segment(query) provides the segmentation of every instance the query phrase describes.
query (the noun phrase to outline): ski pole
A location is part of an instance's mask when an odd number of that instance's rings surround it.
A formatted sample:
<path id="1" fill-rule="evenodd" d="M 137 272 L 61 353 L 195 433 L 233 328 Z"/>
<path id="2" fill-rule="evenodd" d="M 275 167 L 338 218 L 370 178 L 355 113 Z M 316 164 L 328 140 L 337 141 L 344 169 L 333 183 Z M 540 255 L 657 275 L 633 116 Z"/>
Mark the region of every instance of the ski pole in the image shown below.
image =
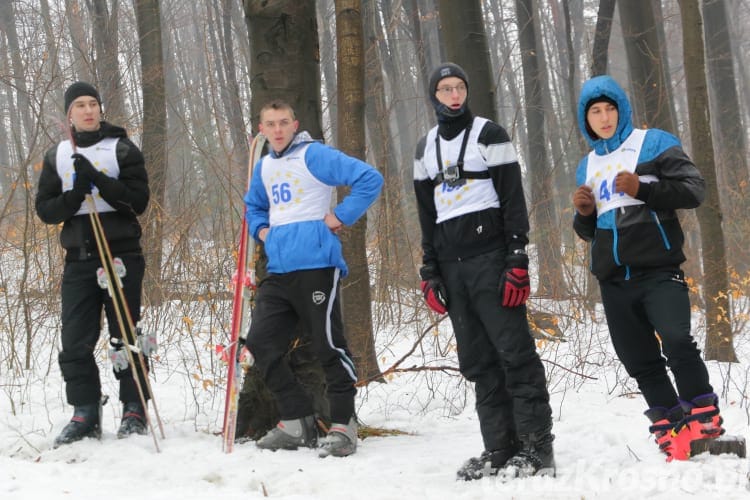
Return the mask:
<path id="1" fill-rule="evenodd" d="M 154 429 L 147 410 L 147 404 L 131 347 L 136 344 L 135 328 L 119 277 L 115 274 L 113 259 L 93 197 L 87 193 L 86 198 L 90 208 L 89 214 L 100 259 L 104 267 L 107 284 L 113 303 L 116 316 L 120 330 L 125 336 L 125 350 L 129 362 L 134 369 L 134 378 L 141 402 L 144 408 L 146 420 L 151 432 L 157 452 L 160 452 Z M 164 432 L 153 391 L 151 386 L 142 351 L 137 351 L 140 370 L 149 392 L 162 439 L 164 439 Z"/>

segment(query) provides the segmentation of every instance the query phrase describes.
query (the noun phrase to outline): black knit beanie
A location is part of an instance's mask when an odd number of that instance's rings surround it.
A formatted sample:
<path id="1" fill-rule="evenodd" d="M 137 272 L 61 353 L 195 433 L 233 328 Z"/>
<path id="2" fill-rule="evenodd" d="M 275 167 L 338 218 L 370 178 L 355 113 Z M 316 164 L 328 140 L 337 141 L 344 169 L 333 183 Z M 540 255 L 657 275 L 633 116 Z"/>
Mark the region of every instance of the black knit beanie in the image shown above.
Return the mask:
<path id="1" fill-rule="evenodd" d="M 468 78 L 463 68 L 454 63 L 446 62 L 434 69 L 430 77 L 429 84 L 430 93 L 429 98 L 438 116 L 438 119 L 445 118 L 451 119 L 463 115 L 467 109 L 468 97 L 460 109 L 454 110 L 443 104 L 437 99 L 436 95 L 437 85 L 442 79 L 453 76 L 459 78 L 464 82 L 468 89 L 469 85 Z"/>
<path id="2" fill-rule="evenodd" d="M 65 113 L 69 111 L 70 107 L 74 100 L 82 96 L 90 96 L 95 98 L 101 107 L 101 99 L 98 91 L 94 86 L 86 82 L 78 81 L 69 86 L 65 92 L 64 96 L 65 104 Z"/>
<path id="3" fill-rule="evenodd" d="M 612 105 L 616 108 L 618 108 L 616 101 L 605 95 L 601 95 L 591 99 L 587 103 L 585 109 L 584 115 L 587 115 L 588 111 L 590 107 L 597 103 L 604 102 L 608 103 Z"/>

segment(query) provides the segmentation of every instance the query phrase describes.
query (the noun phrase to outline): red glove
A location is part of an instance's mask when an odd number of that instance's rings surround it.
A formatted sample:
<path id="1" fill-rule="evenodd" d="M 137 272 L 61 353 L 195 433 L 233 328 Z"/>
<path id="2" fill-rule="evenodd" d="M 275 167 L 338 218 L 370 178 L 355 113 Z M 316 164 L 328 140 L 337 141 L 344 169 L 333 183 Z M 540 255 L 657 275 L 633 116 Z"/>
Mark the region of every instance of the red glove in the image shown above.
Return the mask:
<path id="1" fill-rule="evenodd" d="M 428 307 L 438 314 L 446 314 L 447 310 L 447 292 L 444 285 L 441 280 L 433 278 L 429 280 L 425 280 L 421 282 L 421 289 Z"/>
<path id="2" fill-rule="evenodd" d="M 527 270 L 522 268 L 507 268 L 504 272 L 500 282 L 500 291 L 502 295 L 502 306 L 507 307 L 517 307 L 526 303 L 530 293 L 530 282 Z"/>

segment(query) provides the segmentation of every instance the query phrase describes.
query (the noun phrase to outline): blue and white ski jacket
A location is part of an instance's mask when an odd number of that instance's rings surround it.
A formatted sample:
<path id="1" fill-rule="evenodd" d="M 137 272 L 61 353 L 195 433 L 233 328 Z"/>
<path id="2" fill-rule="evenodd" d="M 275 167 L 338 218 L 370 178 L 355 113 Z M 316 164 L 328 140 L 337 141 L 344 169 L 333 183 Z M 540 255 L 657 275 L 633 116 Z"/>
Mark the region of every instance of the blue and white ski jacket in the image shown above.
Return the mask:
<path id="1" fill-rule="evenodd" d="M 295 136 L 290 145 L 280 156 L 272 151 L 258 161 L 254 167 L 249 189 L 244 199 L 250 235 L 259 241 L 259 230 L 269 227 L 264 246 L 268 260 L 267 269 L 269 273 L 281 274 L 300 270 L 338 267 L 344 277 L 348 272 L 339 238 L 325 225 L 324 216 L 330 212 L 336 186 L 351 186 L 351 192 L 331 211 L 344 225 L 352 225 L 364 214 L 380 192 L 384 179 L 377 170 L 368 164 L 312 139 L 306 131 Z"/>
<path id="2" fill-rule="evenodd" d="M 577 187 L 585 183 L 591 186 L 597 201 L 597 210 L 590 216 L 584 217 L 576 213 L 573 224 L 576 233 L 583 239 L 591 242 L 591 270 L 599 280 L 616 279 L 627 279 L 633 274 L 649 270 L 677 268 L 686 259 L 682 250 L 684 237 L 675 209 L 696 208 L 704 199 L 705 185 L 704 180 L 694 164 L 682 149 L 679 139 L 663 130 L 655 129 L 641 130 L 633 127 L 630 104 L 622 88 L 609 76 L 599 76 L 585 82 L 578 103 L 578 123 L 581 131 L 593 149 L 578 165 L 576 176 Z M 586 124 L 586 104 L 599 96 L 606 96 L 617 103 L 619 120 L 614 136 L 606 140 L 591 134 Z M 640 186 L 635 198 L 614 191 L 613 185 L 615 174 L 623 169 L 640 175 Z"/>

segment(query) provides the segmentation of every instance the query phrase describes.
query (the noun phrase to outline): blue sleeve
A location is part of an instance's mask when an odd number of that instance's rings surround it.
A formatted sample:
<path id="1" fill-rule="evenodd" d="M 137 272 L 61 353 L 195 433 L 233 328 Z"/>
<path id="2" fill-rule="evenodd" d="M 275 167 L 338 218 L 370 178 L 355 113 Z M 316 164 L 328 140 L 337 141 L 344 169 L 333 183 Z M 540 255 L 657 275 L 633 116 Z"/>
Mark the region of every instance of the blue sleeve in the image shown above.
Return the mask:
<path id="1" fill-rule="evenodd" d="M 347 155 L 335 149 L 320 143 L 313 143 L 307 148 L 305 160 L 309 170 L 316 178 L 325 184 L 332 186 L 351 186 L 351 192 L 335 207 L 333 212 L 340 221 L 346 225 L 352 225 L 364 214 L 379 194 L 383 183 L 383 177 L 374 167 L 356 158 Z"/>
<path id="2" fill-rule="evenodd" d="M 262 159 L 256 163 L 254 167 L 249 189 L 244 198 L 246 209 L 245 215 L 248 223 L 249 234 L 254 238 L 259 241 L 258 232 L 265 227 L 269 227 L 269 210 L 270 206 L 262 178 Z"/>
<path id="3" fill-rule="evenodd" d="M 576 187 L 580 187 L 582 185 L 586 182 L 587 170 L 587 166 L 588 154 L 579 162 L 576 172 Z"/>

